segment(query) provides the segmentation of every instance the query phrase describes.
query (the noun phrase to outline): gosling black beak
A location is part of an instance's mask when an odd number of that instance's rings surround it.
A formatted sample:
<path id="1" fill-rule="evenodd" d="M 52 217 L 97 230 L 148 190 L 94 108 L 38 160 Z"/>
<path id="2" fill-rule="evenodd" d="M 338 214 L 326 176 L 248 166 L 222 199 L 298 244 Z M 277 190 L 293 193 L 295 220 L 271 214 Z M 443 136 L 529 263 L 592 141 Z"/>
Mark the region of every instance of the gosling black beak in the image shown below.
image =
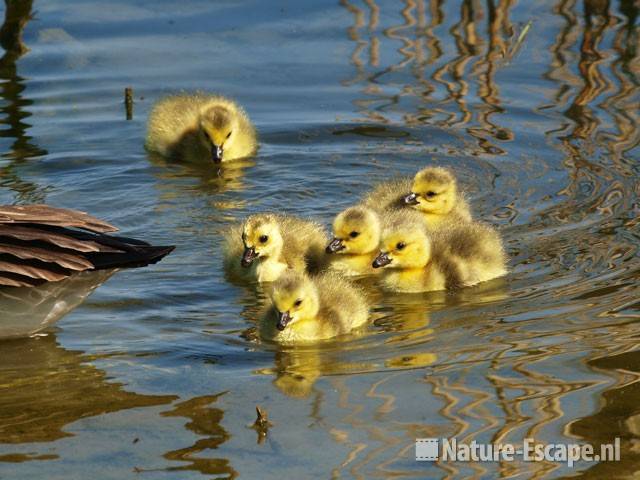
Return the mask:
<path id="1" fill-rule="evenodd" d="M 383 267 L 390 264 L 393 261 L 389 257 L 387 253 L 385 253 L 381 252 L 375 259 L 372 264 L 373 269 L 374 268 L 378 268 Z"/>
<path id="2" fill-rule="evenodd" d="M 279 312 L 278 319 L 277 328 L 279 331 L 283 331 L 291 320 L 291 316 L 290 316 L 289 312 Z"/>
<path id="3" fill-rule="evenodd" d="M 241 265 L 246 268 L 250 267 L 253 262 L 258 256 L 258 255 L 253 247 L 247 248 L 246 246 L 241 260 Z"/>
<path id="4" fill-rule="evenodd" d="M 336 238 L 334 238 L 329 244 L 326 248 L 326 253 L 329 254 L 335 253 L 340 251 L 344 249 L 345 247 L 344 243 L 343 243 L 342 239 Z"/>
<path id="5" fill-rule="evenodd" d="M 217 164 L 222 162 L 223 152 L 223 148 L 224 147 L 213 144 L 212 147 L 212 158 L 213 162 Z"/>
<path id="6" fill-rule="evenodd" d="M 416 205 L 419 203 L 417 199 L 417 194 L 415 193 L 410 193 L 403 198 L 404 203 L 407 205 Z"/>

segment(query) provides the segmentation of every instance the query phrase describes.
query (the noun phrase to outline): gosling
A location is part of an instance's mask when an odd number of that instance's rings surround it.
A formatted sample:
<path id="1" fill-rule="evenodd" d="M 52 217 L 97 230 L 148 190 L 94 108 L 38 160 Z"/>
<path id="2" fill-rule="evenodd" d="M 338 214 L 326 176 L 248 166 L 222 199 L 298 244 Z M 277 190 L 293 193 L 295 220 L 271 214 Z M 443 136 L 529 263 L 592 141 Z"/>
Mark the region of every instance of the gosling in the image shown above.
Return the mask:
<path id="1" fill-rule="evenodd" d="M 379 270 L 373 268 L 372 263 L 377 255 L 381 231 L 381 220 L 379 215 L 371 209 L 364 206 L 355 206 L 347 209 L 337 215 L 333 223 L 333 238 L 326 248 L 327 254 L 336 254 L 329 264 L 329 268 L 346 276 L 369 275 L 379 273 Z"/>
<path id="2" fill-rule="evenodd" d="M 325 249 L 328 239 L 324 230 L 320 224 L 290 216 L 266 213 L 250 216 L 241 227 L 237 226 L 232 227 L 225 233 L 226 241 L 224 247 L 225 267 L 231 275 L 244 281 L 273 282 L 287 269 L 304 272 L 315 273 L 323 268 L 326 256 Z"/>
<path id="3" fill-rule="evenodd" d="M 364 195 L 361 199 L 361 205 L 371 209 L 379 213 L 391 211 L 404 208 L 407 206 L 405 198 L 411 190 L 413 183 L 413 179 L 409 178 L 401 178 L 394 180 L 388 181 L 377 184 L 372 190 Z"/>
<path id="4" fill-rule="evenodd" d="M 472 218 L 469 207 L 463 195 L 459 192 L 455 176 L 448 169 L 441 167 L 427 167 L 417 173 L 414 178 L 410 193 L 404 197 L 404 203 L 411 206 L 423 214 L 431 230 L 440 228 L 445 225 L 462 221 L 471 221 Z"/>
<path id="5" fill-rule="evenodd" d="M 280 277 L 273 286 L 271 294 L 272 305 L 263 318 L 260 325 L 261 337 L 283 343 L 307 343 L 324 340 L 348 333 L 354 329 L 365 324 L 368 318 L 368 305 L 362 292 L 335 273 L 325 273 L 312 278 L 301 273 L 290 270 Z"/>
<path id="6" fill-rule="evenodd" d="M 376 274 L 380 272 L 372 268 L 372 261 L 377 254 L 377 249 L 380 240 L 381 224 L 381 218 L 393 212 L 397 214 L 406 206 L 404 198 L 413 184 L 410 178 L 402 179 L 383 182 L 374 187 L 371 191 L 363 196 L 359 204 L 346 209 L 337 215 L 333 223 L 333 238 L 326 249 L 327 254 L 339 254 L 329 261 L 329 268 L 344 275 L 352 276 Z"/>
<path id="7" fill-rule="evenodd" d="M 401 292 L 421 292 L 454 289 L 477 284 L 506 274 L 506 258 L 500 237 L 493 228 L 478 222 L 461 222 L 436 231 L 430 231 L 420 222 L 398 218 L 387 227 L 383 229 L 379 254 L 373 262 L 373 268 L 384 268 L 382 283 L 386 290 Z"/>
<path id="8" fill-rule="evenodd" d="M 257 143 L 255 130 L 244 110 L 235 102 L 222 96 L 201 93 L 172 95 L 160 100 L 153 108 L 149 117 L 146 144 L 148 150 L 169 158 L 190 162 L 212 161 L 217 164 L 254 155 L 257 149 Z"/>

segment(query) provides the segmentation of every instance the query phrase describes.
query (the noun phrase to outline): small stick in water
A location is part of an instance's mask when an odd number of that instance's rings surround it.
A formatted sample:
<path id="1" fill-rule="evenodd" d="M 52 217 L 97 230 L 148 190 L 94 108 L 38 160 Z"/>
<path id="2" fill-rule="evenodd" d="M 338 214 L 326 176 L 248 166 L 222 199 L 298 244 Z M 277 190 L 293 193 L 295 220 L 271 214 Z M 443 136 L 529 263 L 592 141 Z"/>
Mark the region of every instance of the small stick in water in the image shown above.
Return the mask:
<path id="1" fill-rule="evenodd" d="M 272 424 L 268 419 L 266 410 L 263 410 L 260 406 L 256 406 L 257 418 L 252 427 L 258 434 L 257 444 L 262 444 L 267 435 L 268 431 Z"/>
<path id="2" fill-rule="evenodd" d="M 508 64 L 513 60 L 520 49 L 532 26 L 533 22 L 529 20 L 522 29 L 519 33 L 517 38 L 513 45 L 509 50 L 506 55 L 506 64 Z"/>
<path id="3" fill-rule="evenodd" d="M 130 121 L 133 117 L 133 91 L 132 87 L 126 87 L 124 91 L 124 95 L 125 99 L 124 100 L 126 111 L 126 119 Z"/>

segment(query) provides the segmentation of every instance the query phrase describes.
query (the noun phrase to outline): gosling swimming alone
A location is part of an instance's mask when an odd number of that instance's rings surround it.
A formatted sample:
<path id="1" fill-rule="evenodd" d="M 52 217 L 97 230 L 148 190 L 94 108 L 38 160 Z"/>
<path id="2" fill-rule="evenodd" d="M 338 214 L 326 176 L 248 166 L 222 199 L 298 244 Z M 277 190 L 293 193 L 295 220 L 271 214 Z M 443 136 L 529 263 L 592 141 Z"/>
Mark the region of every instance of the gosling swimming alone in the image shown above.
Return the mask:
<path id="1" fill-rule="evenodd" d="M 271 293 L 272 306 L 261 320 L 260 333 L 262 337 L 284 343 L 305 343 L 328 339 L 349 332 L 366 323 L 368 316 L 368 305 L 361 291 L 335 273 L 326 273 L 313 277 L 289 269 L 273 285 Z"/>
<path id="2" fill-rule="evenodd" d="M 153 108 L 149 117 L 146 141 L 146 148 L 163 156 L 189 162 L 211 161 L 217 164 L 254 155 L 257 149 L 257 143 L 255 130 L 244 110 L 235 102 L 223 96 L 201 93 L 172 95 L 160 100 Z"/>
<path id="3" fill-rule="evenodd" d="M 322 268 L 325 256 L 325 249 L 328 239 L 321 224 L 291 216 L 267 213 L 253 215 L 247 218 L 243 225 L 231 227 L 226 233 L 226 241 L 224 247 L 225 267 L 232 276 L 246 281 L 273 282 L 288 269 L 304 272 L 316 272 Z"/>
<path id="4" fill-rule="evenodd" d="M 506 258 L 501 239 L 496 230 L 489 226 L 478 222 L 463 222 L 451 224 L 432 232 L 421 222 L 412 221 L 399 217 L 382 230 L 380 252 L 373 263 L 373 268 L 383 268 L 382 284 L 388 290 L 400 292 L 421 292 L 452 289 L 474 285 L 506 274 Z"/>

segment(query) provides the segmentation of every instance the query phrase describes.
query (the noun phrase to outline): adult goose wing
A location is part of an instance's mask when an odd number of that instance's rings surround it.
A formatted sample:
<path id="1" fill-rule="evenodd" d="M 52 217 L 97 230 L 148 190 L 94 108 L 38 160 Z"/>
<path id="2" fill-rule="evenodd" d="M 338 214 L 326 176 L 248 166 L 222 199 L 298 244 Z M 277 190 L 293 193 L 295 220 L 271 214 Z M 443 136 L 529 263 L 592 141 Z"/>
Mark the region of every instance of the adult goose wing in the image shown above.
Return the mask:
<path id="1" fill-rule="evenodd" d="M 175 247 L 156 247 L 139 240 L 108 235 L 107 233 L 116 232 L 117 228 L 83 212 L 40 205 L 28 206 L 0 206 L 0 286 L 19 287 L 39 285 L 43 283 L 59 281 L 79 272 L 93 270 L 140 267 L 155 263 L 171 252 Z"/>

